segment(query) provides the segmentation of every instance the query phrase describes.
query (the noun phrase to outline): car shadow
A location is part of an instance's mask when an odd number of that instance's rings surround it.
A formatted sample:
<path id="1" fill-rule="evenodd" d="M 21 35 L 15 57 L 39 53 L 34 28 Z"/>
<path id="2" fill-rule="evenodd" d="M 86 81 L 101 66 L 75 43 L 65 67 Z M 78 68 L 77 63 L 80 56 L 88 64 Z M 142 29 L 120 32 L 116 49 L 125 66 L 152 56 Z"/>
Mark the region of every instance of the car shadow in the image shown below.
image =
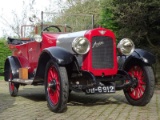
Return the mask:
<path id="1" fill-rule="evenodd" d="M 126 100 L 124 95 L 120 95 L 119 93 L 118 96 L 115 92 L 115 94 L 99 94 L 87 95 L 84 93 L 79 93 L 71 92 L 70 96 L 69 97 L 69 101 L 68 105 L 73 106 L 88 106 L 99 105 L 114 104 L 121 104 L 123 103 L 128 104 L 127 100 Z"/>
<path id="2" fill-rule="evenodd" d="M 160 90 L 160 84 L 158 84 L 155 86 L 155 90 Z"/>
<path id="3" fill-rule="evenodd" d="M 0 113 L 1 113 L 5 110 L 13 106 L 14 106 L 15 101 L 15 97 L 11 97 L 9 94 L 8 92 L 8 94 L 0 93 Z"/>
<path id="4" fill-rule="evenodd" d="M 73 106 L 83 105 L 86 106 L 100 105 L 111 104 L 121 104 L 123 103 L 128 104 L 128 102 L 126 100 L 124 95 L 118 94 L 117 93 L 113 94 L 100 94 L 86 95 L 85 93 L 81 92 L 74 92 L 72 91 L 69 96 L 68 103 L 68 105 Z M 25 88 L 22 90 L 20 90 L 18 95 L 27 99 L 29 99 L 35 101 L 35 102 L 46 101 L 45 95 L 44 88 L 38 88 L 34 87 L 36 88 Z"/>
<path id="5" fill-rule="evenodd" d="M 19 92 L 18 96 L 20 96 L 33 101 L 38 102 L 42 101 L 46 101 L 45 96 L 44 88 L 38 87 L 39 88 L 35 87 L 33 88 L 23 88 L 23 90 L 19 90 Z"/>

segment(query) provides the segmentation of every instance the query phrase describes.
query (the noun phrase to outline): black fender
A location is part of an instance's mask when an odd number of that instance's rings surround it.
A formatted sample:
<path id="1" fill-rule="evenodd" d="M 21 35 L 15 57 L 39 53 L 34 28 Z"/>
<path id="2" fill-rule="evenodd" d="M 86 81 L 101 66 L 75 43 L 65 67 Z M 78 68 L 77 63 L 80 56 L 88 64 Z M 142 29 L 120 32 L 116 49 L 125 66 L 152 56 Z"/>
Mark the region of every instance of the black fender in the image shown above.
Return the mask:
<path id="1" fill-rule="evenodd" d="M 154 64 L 156 61 L 156 60 L 155 56 L 151 53 L 145 50 L 141 49 L 135 49 L 133 53 L 131 55 L 127 56 L 118 56 L 119 69 L 123 69 L 126 68 L 127 64 L 128 64 L 133 61 L 137 60 L 145 64 L 150 65 Z"/>
<path id="2" fill-rule="evenodd" d="M 41 54 L 38 61 L 38 66 L 36 72 L 35 78 L 33 82 L 43 81 L 44 80 L 45 70 L 46 65 L 49 60 L 51 59 L 59 65 L 61 66 L 65 66 L 73 62 L 74 61 L 76 61 L 76 64 L 78 64 L 76 59 L 74 55 L 65 49 L 60 47 L 51 47 L 44 49 Z"/>
<path id="3" fill-rule="evenodd" d="M 74 57 L 74 55 L 65 49 L 60 47 L 51 47 L 44 49 L 45 50 L 41 53 L 43 54 L 44 53 L 48 53 L 52 59 L 60 65 L 65 65 L 71 63 Z"/>
<path id="4" fill-rule="evenodd" d="M 14 78 L 18 78 L 19 76 L 19 72 L 18 71 L 20 67 L 21 69 L 21 65 L 17 57 L 13 56 L 9 56 L 5 61 L 4 68 L 4 77 L 5 81 L 8 81 L 9 77 L 8 79 L 9 75 L 9 73 L 10 69 L 11 69 L 13 77 Z"/>

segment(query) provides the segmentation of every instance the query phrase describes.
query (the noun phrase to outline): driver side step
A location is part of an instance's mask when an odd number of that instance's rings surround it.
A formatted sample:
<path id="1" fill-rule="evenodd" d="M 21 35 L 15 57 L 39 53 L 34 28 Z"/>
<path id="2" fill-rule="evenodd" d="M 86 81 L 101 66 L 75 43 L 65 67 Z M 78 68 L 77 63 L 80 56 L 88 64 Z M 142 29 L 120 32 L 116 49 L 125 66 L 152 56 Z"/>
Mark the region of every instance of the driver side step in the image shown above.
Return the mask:
<path id="1" fill-rule="evenodd" d="M 15 79 L 11 80 L 8 80 L 15 83 L 18 83 L 27 85 L 31 85 L 33 83 L 33 79 L 26 79 L 28 80 L 20 79 Z"/>
<path id="2" fill-rule="evenodd" d="M 12 80 L 8 80 L 15 83 L 18 83 L 26 85 L 31 85 L 33 83 L 33 79 L 28 79 L 28 68 L 19 68 L 19 78 L 15 78 Z"/>

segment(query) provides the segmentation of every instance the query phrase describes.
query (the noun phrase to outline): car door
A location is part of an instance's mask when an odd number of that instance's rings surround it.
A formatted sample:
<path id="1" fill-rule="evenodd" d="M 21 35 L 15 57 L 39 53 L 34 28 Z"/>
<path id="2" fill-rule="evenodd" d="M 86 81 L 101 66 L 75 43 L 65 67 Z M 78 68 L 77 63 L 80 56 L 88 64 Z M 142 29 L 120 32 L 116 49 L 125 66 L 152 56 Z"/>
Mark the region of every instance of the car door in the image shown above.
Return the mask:
<path id="1" fill-rule="evenodd" d="M 28 55 L 30 67 L 31 72 L 32 70 L 33 72 L 35 68 L 37 68 L 38 61 L 41 50 L 40 52 L 40 43 L 39 43 L 35 41 L 32 42 L 31 41 L 28 45 Z"/>

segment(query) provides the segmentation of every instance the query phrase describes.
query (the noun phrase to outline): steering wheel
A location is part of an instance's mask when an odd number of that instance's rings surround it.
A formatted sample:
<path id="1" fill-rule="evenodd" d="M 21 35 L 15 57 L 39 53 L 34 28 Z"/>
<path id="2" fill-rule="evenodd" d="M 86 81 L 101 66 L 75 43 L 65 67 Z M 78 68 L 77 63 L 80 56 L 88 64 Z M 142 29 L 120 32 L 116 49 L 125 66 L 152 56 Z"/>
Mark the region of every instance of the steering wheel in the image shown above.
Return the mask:
<path id="1" fill-rule="evenodd" d="M 59 31 L 57 32 L 61 32 L 60 28 L 57 26 L 51 25 L 49 26 L 44 28 L 43 31 L 50 31 L 49 28 L 55 28 Z"/>

